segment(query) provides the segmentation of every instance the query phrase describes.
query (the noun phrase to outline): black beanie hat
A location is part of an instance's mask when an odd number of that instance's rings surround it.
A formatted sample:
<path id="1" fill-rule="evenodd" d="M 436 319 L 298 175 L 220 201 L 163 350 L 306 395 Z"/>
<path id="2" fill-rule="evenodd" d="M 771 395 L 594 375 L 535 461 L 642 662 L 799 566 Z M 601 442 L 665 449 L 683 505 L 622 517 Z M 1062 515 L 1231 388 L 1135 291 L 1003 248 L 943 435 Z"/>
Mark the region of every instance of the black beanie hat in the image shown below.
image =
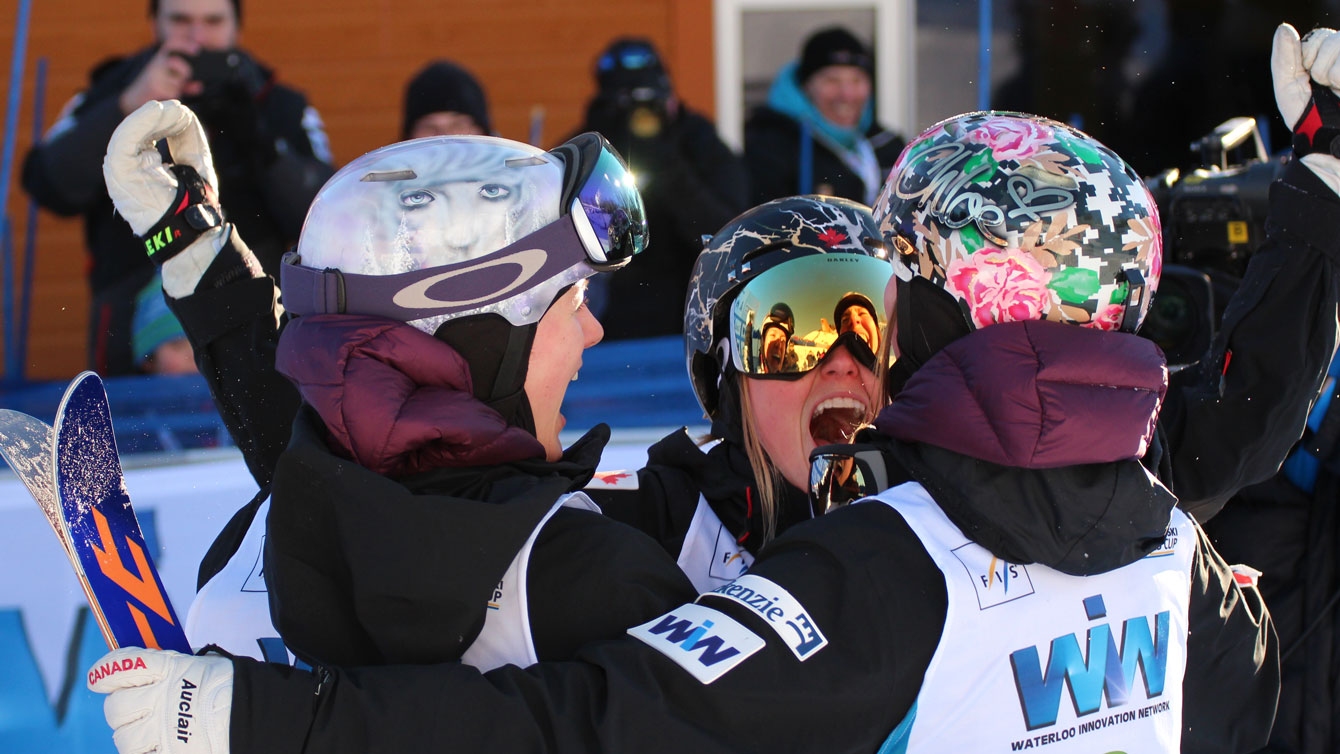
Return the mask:
<path id="1" fill-rule="evenodd" d="M 818 70 L 831 65 L 847 65 L 859 67 L 873 77 L 873 58 L 868 48 L 858 39 L 845 29 L 838 27 L 830 27 L 816 32 L 809 37 L 804 44 L 800 61 L 796 74 L 797 82 L 802 85 Z"/>
<path id="2" fill-rule="evenodd" d="M 414 124 L 419 118 L 432 113 L 450 111 L 470 116 L 487 135 L 493 132 L 484 91 L 474 76 L 456 64 L 446 61 L 435 61 L 420 71 L 410 80 L 405 93 L 401 139 L 408 138 Z"/>

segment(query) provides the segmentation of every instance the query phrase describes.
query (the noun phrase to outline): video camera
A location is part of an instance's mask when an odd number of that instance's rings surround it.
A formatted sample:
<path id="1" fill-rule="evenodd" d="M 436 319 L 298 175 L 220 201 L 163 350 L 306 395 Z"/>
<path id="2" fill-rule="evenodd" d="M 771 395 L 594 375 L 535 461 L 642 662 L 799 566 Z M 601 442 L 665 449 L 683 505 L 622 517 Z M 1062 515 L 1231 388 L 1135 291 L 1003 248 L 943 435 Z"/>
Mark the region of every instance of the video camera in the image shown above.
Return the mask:
<path id="1" fill-rule="evenodd" d="M 1164 264 L 1159 288 L 1139 334 L 1157 342 L 1167 357 L 1170 370 L 1175 371 L 1198 362 L 1210 345 L 1227 302 L 1239 285 L 1249 259 L 1264 241 L 1269 187 L 1282 170 L 1285 161 L 1271 158 L 1266 152 L 1255 119 L 1240 116 L 1224 122 L 1207 135 L 1189 145 L 1201 164 L 1184 175 L 1176 167 L 1145 181 L 1158 205 L 1162 222 Z"/>

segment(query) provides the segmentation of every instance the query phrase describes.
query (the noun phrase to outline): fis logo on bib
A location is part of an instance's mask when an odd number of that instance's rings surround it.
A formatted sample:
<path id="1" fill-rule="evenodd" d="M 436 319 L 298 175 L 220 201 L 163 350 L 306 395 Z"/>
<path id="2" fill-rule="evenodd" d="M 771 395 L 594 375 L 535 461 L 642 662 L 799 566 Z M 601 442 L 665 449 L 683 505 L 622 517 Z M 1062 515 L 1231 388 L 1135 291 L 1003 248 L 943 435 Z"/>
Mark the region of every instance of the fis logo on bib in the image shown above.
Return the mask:
<path id="1" fill-rule="evenodd" d="M 749 552 L 739 545 L 726 527 L 720 525 L 714 546 L 714 554 L 709 570 L 709 576 L 725 581 L 733 580 L 744 574 L 752 564 L 753 560 L 752 556 Z"/>
<path id="2" fill-rule="evenodd" d="M 764 640 L 725 614 L 697 604 L 685 604 L 660 617 L 642 625 L 628 629 L 627 633 L 649 645 L 681 666 L 704 684 L 710 684 L 764 646 Z"/>
<path id="3" fill-rule="evenodd" d="M 766 620 L 770 626 L 788 646 L 796 657 L 802 662 L 827 645 L 827 640 L 803 605 L 778 584 L 760 576 L 746 575 L 729 584 L 716 589 L 703 596 L 717 596 L 732 600 L 750 609 Z"/>
<path id="4" fill-rule="evenodd" d="M 997 557 L 976 543 L 969 543 L 951 551 L 966 569 L 971 579 L 978 598 L 979 608 L 983 610 L 1033 594 L 1034 590 L 1026 566 L 1009 562 Z"/>

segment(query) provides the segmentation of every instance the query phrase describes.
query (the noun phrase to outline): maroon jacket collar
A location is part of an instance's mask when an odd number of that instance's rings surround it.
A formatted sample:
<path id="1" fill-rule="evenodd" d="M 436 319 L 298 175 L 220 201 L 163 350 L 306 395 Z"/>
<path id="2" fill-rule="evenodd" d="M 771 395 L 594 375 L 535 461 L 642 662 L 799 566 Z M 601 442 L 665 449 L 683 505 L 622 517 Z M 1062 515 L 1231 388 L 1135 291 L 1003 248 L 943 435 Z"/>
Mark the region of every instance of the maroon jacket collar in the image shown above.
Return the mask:
<path id="1" fill-rule="evenodd" d="M 544 456 L 544 448 L 531 433 L 506 423 L 501 415 L 473 397 L 468 363 L 447 344 L 406 324 L 380 318 L 358 315 L 314 315 L 293 319 L 282 332 L 276 357 L 277 369 L 296 384 L 304 400 L 322 416 L 332 450 L 379 474 L 398 476 L 445 467 L 490 465 Z"/>
<path id="2" fill-rule="evenodd" d="M 1168 383 L 1164 354 L 1150 341 L 1133 335 L 1095 331 L 1047 321 L 1032 321 L 989 326 L 953 342 L 919 368 L 874 424 L 882 432 L 903 441 L 926 443 L 1004 466 L 1039 469 L 1140 458 L 1147 449 Z"/>

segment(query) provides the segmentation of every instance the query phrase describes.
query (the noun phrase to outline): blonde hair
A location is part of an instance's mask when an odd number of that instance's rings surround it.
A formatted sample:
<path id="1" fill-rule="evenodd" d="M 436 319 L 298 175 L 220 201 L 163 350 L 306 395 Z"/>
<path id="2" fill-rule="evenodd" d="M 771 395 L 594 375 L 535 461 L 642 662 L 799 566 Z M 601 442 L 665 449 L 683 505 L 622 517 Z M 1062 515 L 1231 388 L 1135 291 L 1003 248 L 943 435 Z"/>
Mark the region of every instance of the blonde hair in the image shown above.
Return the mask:
<path id="1" fill-rule="evenodd" d="M 757 500 L 763 525 L 763 543 L 767 542 L 776 536 L 777 514 L 780 504 L 779 493 L 789 483 L 771 460 L 763 446 L 754 419 L 755 414 L 745 376 L 737 373 L 730 378 L 735 379 L 740 404 L 743 444 L 756 484 Z M 879 346 L 874 373 L 878 387 L 876 414 L 891 402 L 892 396 L 888 394 L 887 378 L 894 356 L 892 322 L 896 316 L 896 312 L 883 329 L 884 336 Z M 700 445 L 718 438 L 709 435 L 700 438 Z M 807 494 L 810 490 L 801 490 Z"/>
<path id="2" fill-rule="evenodd" d="M 739 391 L 742 419 L 743 445 L 756 481 L 757 500 L 763 525 L 763 543 L 770 541 L 776 534 L 779 491 L 783 489 L 787 482 L 770 458 L 763 447 L 754 420 L 755 413 L 753 409 L 749 391 L 746 385 L 740 383 Z M 741 383 L 745 382 L 744 377 L 736 377 Z"/>

